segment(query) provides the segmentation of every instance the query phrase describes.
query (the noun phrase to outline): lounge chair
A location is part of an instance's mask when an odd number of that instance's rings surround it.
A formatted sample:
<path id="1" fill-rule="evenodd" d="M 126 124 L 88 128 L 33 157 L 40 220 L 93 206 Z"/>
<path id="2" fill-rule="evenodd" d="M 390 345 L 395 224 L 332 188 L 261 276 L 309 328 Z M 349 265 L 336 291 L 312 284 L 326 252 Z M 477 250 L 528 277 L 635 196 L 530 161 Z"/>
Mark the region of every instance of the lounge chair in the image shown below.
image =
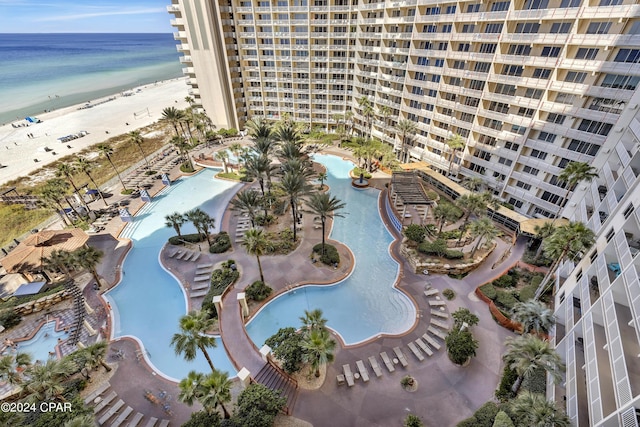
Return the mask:
<path id="1" fill-rule="evenodd" d="M 192 285 L 190 289 L 193 291 L 205 289 L 209 287 L 209 283 L 198 283 L 193 285 Z"/>
<path id="2" fill-rule="evenodd" d="M 133 411 L 133 409 L 129 406 L 127 406 L 127 407 L 114 422 L 111 426 L 112 427 L 119 427 L 128 417 Z"/>
<path id="3" fill-rule="evenodd" d="M 394 347 L 394 352 L 403 367 L 407 367 L 408 365 L 408 363 L 404 355 L 404 354 L 399 347 Z"/>
<path id="4" fill-rule="evenodd" d="M 343 374 L 339 374 L 336 376 L 337 380 L 337 384 L 340 385 L 344 384 L 345 382 L 345 376 Z"/>
<path id="5" fill-rule="evenodd" d="M 395 370 L 395 368 L 389 357 L 386 352 L 381 352 L 380 355 L 385 365 L 389 371 L 390 372 L 394 372 Z"/>
<path id="6" fill-rule="evenodd" d="M 435 319 L 431 319 L 431 324 L 436 326 L 446 331 L 450 330 L 449 329 L 449 327 L 446 322 L 440 321 Z"/>
<path id="7" fill-rule="evenodd" d="M 414 355 L 419 361 L 423 361 L 424 360 L 424 356 L 422 355 L 420 351 L 413 342 L 409 342 L 407 345 Z"/>
<path id="8" fill-rule="evenodd" d="M 358 360 L 357 362 L 356 360 L 356 365 L 363 381 L 363 382 L 367 382 L 369 381 L 369 377 L 368 372 L 362 360 Z"/>
<path id="9" fill-rule="evenodd" d="M 432 289 L 434 288 L 427 290 L 424 291 L 424 295 L 427 297 L 435 296 L 438 295 L 439 291 L 438 289 Z"/>
<path id="10" fill-rule="evenodd" d="M 183 250 L 178 250 L 178 252 L 175 258 L 178 260 L 182 259 L 186 254 L 186 252 L 181 251 Z"/>
<path id="11" fill-rule="evenodd" d="M 351 387 L 355 385 L 353 373 L 352 372 L 349 364 L 345 364 L 344 366 L 343 364 L 343 369 L 346 381 L 348 386 Z"/>
<path id="12" fill-rule="evenodd" d="M 160 422 L 159 427 L 168 427 L 170 421 L 165 419 L 164 419 Z"/>
<path id="13" fill-rule="evenodd" d="M 142 413 L 138 412 L 132 419 L 129 423 L 127 427 L 136 427 L 140 422 L 143 418 L 144 416 Z"/>
<path id="14" fill-rule="evenodd" d="M 382 371 L 375 356 L 370 356 L 368 359 L 372 369 L 378 378 L 379 377 L 382 375 Z"/>
<path id="15" fill-rule="evenodd" d="M 430 314 L 433 316 L 439 317 L 444 319 L 448 319 L 449 318 L 448 313 L 438 310 L 432 310 L 434 309 L 430 310 Z"/>
<path id="16" fill-rule="evenodd" d="M 201 254 L 202 253 L 198 252 L 195 254 L 196 255 L 192 257 L 190 261 L 193 262 L 197 261 L 200 258 Z"/>
<path id="17" fill-rule="evenodd" d="M 85 405 L 89 405 L 90 404 L 99 396 L 103 394 L 110 386 L 110 382 L 106 382 L 102 384 L 95 390 L 86 397 L 84 401 Z"/>
<path id="18" fill-rule="evenodd" d="M 123 405 L 124 407 L 124 401 L 120 398 L 105 414 L 101 416 L 101 417 L 98 421 L 99 425 L 100 425 L 104 424 L 120 410 Z"/>
<path id="19" fill-rule="evenodd" d="M 436 329 L 435 327 L 430 325 L 427 330 L 433 335 L 443 340 L 445 340 L 446 337 L 445 336 L 441 331 Z"/>
<path id="20" fill-rule="evenodd" d="M 445 305 L 447 304 L 443 301 L 439 300 L 429 300 L 428 302 L 431 307 L 447 306 Z"/>
<path id="21" fill-rule="evenodd" d="M 198 269 L 211 268 L 213 267 L 213 264 L 209 263 L 204 263 L 206 264 L 197 264 L 196 268 Z"/>
<path id="22" fill-rule="evenodd" d="M 426 333 L 422 336 L 422 337 L 429 345 L 437 350 L 441 349 L 441 345 L 431 336 Z"/>
<path id="23" fill-rule="evenodd" d="M 158 420 L 157 418 L 153 417 L 147 422 L 147 423 L 145 427 L 154 427 L 156 424 Z"/>
<path id="24" fill-rule="evenodd" d="M 415 343 L 419 346 L 421 350 L 429 356 L 433 356 L 433 352 L 424 341 L 420 338 L 419 338 L 415 340 Z"/>
<path id="25" fill-rule="evenodd" d="M 116 398 L 117 394 L 115 391 L 113 391 L 110 393 L 97 404 L 94 408 L 94 414 L 96 414 L 106 407 L 110 402 Z"/>
<path id="26" fill-rule="evenodd" d="M 203 275 L 198 275 L 194 278 L 194 282 L 201 282 L 210 280 L 211 277 L 210 272 L 209 274 Z"/>
<path id="27" fill-rule="evenodd" d="M 204 297 L 207 293 L 209 291 L 205 290 L 200 291 L 192 292 L 190 295 L 191 298 L 195 298 Z"/>

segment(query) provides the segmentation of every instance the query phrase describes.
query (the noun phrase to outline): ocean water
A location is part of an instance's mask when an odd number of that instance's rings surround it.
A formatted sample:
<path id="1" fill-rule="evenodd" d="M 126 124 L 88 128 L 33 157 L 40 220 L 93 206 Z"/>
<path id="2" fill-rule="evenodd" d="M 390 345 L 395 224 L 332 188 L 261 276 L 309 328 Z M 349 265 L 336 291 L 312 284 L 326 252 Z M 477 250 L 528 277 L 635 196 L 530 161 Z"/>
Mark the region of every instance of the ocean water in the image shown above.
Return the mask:
<path id="1" fill-rule="evenodd" d="M 0 34 L 0 123 L 6 123 L 32 115 L 40 114 L 46 110 L 61 108 L 117 93 L 145 84 L 182 76 L 176 42 L 170 33 L 154 34 Z"/>

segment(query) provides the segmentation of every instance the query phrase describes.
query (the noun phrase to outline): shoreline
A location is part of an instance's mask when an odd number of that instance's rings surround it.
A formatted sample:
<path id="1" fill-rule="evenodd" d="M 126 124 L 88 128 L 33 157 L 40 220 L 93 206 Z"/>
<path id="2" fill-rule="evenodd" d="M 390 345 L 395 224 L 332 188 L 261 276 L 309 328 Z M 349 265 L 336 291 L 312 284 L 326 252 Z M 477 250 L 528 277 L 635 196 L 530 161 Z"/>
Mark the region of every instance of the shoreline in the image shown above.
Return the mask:
<path id="1" fill-rule="evenodd" d="M 179 109 L 183 109 L 188 106 L 184 98 L 189 96 L 185 76 L 139 86 L 127 91 L 105 96 L 91 101 L 92 108 L 82 108 L 86 102 L 54 110 L 35 116 L 43 122 L 28 126 L 14 128 L 11 123 L 0 126 L 0 187 L 9 181 L 25 176 L 67 155 L 77 153 L 92 145 L 100 143 L 114 136 L 122 135 L 149 125 L 161 118 L 163 109 L 172 106 Z M 62 142 L 58 138 L 77 133 L 88 132 L 85 136 Z M 131 96 L 122 96 L 126 92 L 133 92 Z"/>

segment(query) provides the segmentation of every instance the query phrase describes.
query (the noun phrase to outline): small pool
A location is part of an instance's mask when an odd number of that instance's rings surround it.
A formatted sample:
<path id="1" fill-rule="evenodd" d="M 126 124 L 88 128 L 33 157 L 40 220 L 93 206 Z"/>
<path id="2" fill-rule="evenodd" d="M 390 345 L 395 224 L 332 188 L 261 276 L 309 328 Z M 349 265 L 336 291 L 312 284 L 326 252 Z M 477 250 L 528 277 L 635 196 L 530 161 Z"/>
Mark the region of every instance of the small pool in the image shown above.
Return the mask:
<path id="1" fill-rule="evenodd" d="M 326 166 L 331 194 L 346 203 L 345 218 L 335 218 L 330 237 L 347 245 L 355 255 L 356 263 L 351 275 L 335 286 L 305 286 L 288 292 L 266 305 L 247 326 L 247 332 L 259 348 L 268 337 L 276 333 L 279 328 L 300 326 L 299 318 L 307 310 L 321 308 L 328 325 L 340 335 L 346 344 L 355 344 L 382 334 L 399 334 L 409 329 L 415 322 L 416 310 L 412 301 L 403 293 L 393 287 L 399 271 L 399 264 L 388 254 L 393 238 L 382 221 L 378 212 L 379 190 L 373 189 L 356 190 L 352 188 L 349 173 L 354 164 L 331 155 L 315 155 L 314 160 Z"/>
<path id="2" fill-rule="evenodd" d="M 19 352 L 29 353 L 32 357 L 32 361 L 40 360 L 41 361 L 46 361 L 50 356 L 49 352 L 55 352 L 55 348 L 58 343 L 58 338 L 65 341 L 69 336 L 63 331 L 56 331 L 55 329 L 56 321 L 51 321 L 44 324 L 36 333 L 34 337 L 29 340 L 17 342 Z"/>

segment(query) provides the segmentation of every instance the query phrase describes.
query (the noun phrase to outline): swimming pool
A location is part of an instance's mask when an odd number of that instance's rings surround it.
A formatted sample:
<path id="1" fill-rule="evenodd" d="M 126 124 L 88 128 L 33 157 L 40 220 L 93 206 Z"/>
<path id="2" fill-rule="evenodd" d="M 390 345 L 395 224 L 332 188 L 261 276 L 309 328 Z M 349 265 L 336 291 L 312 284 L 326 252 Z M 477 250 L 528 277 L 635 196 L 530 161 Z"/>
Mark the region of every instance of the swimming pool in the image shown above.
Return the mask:
<path id="1" fill-rule="evenodd" d="M 69 336 L 63 331 L 56 331 L 55 329 L 56 321 L 51 321 L 44 324 L 36 333 L 32 339 L 20 342 L 17 343 L 19 353 L 20 352 L 29 353 L 32 357 L 32 361 L 40 360 L 44 362 L 50 357 L 49 352 L 55 352 L 55 348 L 58 343 L 58 338 L 65 340 Z"/>
<path id="2" fill-rule="evenodd" d="M 350 276 L 335 286 L 306 286 L 287 292 L 266 305 L 247 326 L 247 332 L 259 348 L 268 337 L 276 333 L 278 329 L 289 326 L 298 327 L 305 310 L 322 309 L 328 326 L 338 333 L 346 344 L 356 344 L 381 334 L 399 334 L 409 329 L 416 319 L 416 310 L 412 301 L 404 294 L 393 287 L 398 275 L 399 265 L 389 254 L 389 246 L 394 239 L 382 221 L 378 212 L 378 198 L 380 191 L 373 189 L 353 190 L 348 173 L 353 167 L 353 163 L 328 155 L 315 155 L 314 160 L 326 166 L 331 194 L 346 203 L 346 207 L 341 213 L 347 213 L 344 218 L 336 218 L 329 237 L 347 245 L 354 254 L 356 261 L 354 269 Z"/>
<path id="3" fill-rule="evenodd" d="M 159 254 L 162 247 L 175 232 L 173 228 L 165 227 L 165 216 L 176 211 L 181 213 L 199 207 L 214 217 L 218 230 L 225 207 L 239 184 L 213 178 L 219 170 L 206 169 L 194 176 L 178 180 L 159 194 L 134 217 L 134 221 L 126 226 L 120 237 L 131 239 L 133 244 L 123 264 L 121 282 L 105 295 L 114 312 L 113 338 L 129 336 L 136 338 L 146 350 L 148 359 L 155 369 L 168 378 L 179 381 L 191 370 L 206 372 L 210 369 L 201 352 L 193 362 L 187 362 L 180 356 L 176 356 L 170 342 L 174 333 L 178 332 L 178 319 L 187 312 L 186 296 L 178 280 L 160 265 Z M 217 368 L 233 376 L 237 373 L 218 338 L 217 348 L 207 350 Z M 185 223 L 181 231 L 185 233 L 195 233 L 192 223 Z"/>

